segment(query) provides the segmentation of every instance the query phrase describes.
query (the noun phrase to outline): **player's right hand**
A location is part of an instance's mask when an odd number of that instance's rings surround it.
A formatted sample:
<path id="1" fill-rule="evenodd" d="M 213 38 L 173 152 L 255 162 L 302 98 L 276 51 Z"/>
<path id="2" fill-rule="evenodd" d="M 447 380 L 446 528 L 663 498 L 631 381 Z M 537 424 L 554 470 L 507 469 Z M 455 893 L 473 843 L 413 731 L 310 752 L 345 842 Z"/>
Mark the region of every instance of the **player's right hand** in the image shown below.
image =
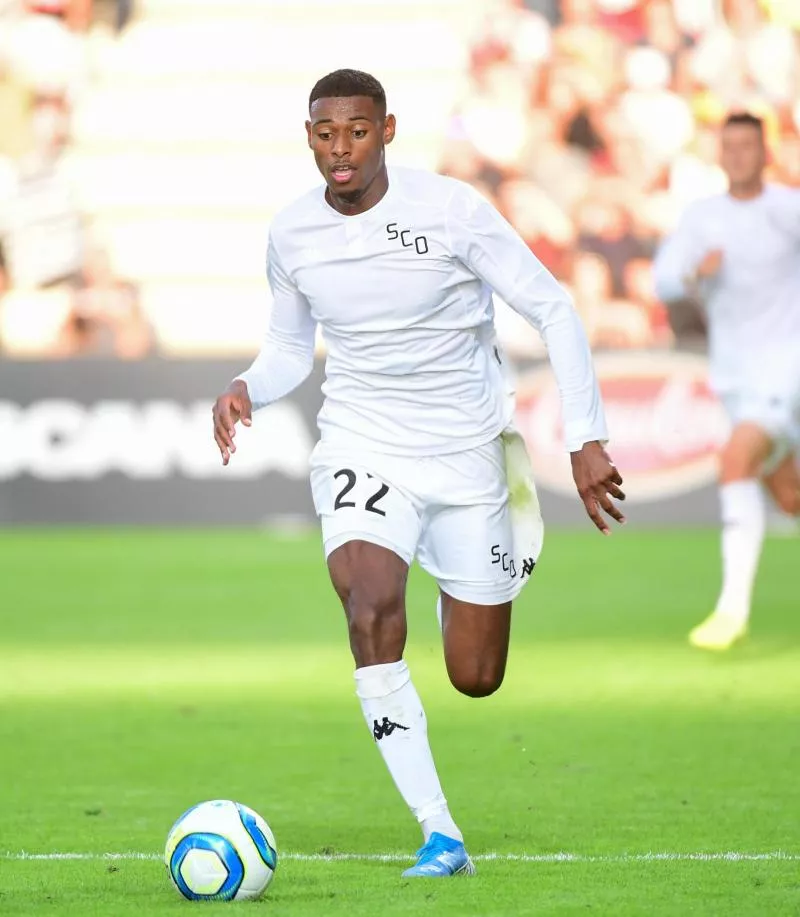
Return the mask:
<path id="1" fill-rule="evenodd" d="M 235 435 L 235 423 L 240 420 L 244 426 L 252 426 L 252 406 L 246 383 L 240 380 L 235 380 L 225 392 L 217 398 L 212 410 L 214 433 L 214 437 L 221 453 L 223 466 L 230 462 L 230 457 L 236 450 L 234 441 Z"/>
<path id="2" fill-rule="evenodd" d="M 719 271 L 722 265 L 723 253 L 721 249 L 714 249 L 706 253 L 696 269 L 696 277 L 701 279 L 715 276 Z"/>

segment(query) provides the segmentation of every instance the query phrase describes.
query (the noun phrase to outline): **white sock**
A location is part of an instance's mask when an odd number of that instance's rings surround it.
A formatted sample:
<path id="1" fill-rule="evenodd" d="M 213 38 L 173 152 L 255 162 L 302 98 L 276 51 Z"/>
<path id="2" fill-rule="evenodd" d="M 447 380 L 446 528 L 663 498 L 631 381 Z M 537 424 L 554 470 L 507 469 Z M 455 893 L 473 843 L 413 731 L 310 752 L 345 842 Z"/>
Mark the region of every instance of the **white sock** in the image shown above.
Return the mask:
<path id="1" fill-rule="evenodd" d="M 759 480 L 747 479 L 723 485 L 720 490 L 722 517 L 722 543 L 723 581 L 722 588 L 715 610 L 733 618 L 742 624 L 749 619 L 752 592 L 764 537 L 766 517 L 766 509 L 764 495 Z"/>
<path id="2" fill-rule="evenodd" d="M 426 717 L 418 694 L 411 681 L 408 667 L 403 659 L 397 662 L 360 668 L 355 671 L 356 690 L 367 724 L 400 793 L 422 827 L 425 840 L 435 831 L 458 840 L 463 840 L 463 836 L 452 819 L 438 777 L 428 741 Z"/>

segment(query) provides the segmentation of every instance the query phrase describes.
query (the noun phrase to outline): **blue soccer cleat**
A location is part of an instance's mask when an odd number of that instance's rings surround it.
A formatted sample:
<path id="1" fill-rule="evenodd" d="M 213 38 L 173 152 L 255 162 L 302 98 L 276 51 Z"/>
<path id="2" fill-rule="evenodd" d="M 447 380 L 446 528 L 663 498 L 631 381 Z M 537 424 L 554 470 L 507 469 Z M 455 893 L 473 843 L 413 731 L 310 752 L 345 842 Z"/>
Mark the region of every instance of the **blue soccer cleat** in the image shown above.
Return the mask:
<path id="1" fill-rule="evenodd" d="M 461 842 L 434 831 L 423 847 L 417 851 L 418 862 L 412 867 L 403 872 L 403 877 L 444 877 L 458 875 L 472 875 L 476 872 L 474 865 Z"/>

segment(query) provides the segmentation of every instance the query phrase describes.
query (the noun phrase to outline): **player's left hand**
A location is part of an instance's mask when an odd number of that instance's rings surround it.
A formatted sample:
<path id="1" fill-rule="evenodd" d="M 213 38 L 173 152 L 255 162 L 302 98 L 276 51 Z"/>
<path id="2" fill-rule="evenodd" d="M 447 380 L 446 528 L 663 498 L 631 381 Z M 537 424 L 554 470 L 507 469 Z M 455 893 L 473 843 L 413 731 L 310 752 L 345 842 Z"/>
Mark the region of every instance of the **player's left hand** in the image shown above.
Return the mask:
<path id="1" fill-rule="evenodd" d="M 574 481 L 589 516 L 600 531 L 605 535 L 610 535 L 611 531 L 602 513 L 603 512 L 621 524 L 625 523 L 625 517 L 611 499 L 624 500 L 625 495 L 620 486 L 624 481 L 600 442 L 594 441 L 585 444 L 580 451 L 571 453 L 571 462 Z"/>

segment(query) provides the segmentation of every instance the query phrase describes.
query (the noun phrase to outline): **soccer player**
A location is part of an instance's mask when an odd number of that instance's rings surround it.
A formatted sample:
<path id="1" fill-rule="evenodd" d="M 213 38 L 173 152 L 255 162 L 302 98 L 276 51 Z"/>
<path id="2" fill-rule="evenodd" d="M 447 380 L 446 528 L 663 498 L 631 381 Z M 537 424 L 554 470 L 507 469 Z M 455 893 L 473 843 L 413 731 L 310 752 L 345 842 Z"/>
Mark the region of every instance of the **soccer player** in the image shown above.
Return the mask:
<path id="1" fill-rule="evenodd" d="M 733 430 L 720 455 L 720 488 L 722 527 L 722 586 L 714 612 L 688 635 L 692 644 L 703 649 L 725 650 L 747 633 L 751 596 L 764 536 L 766 511 L 762 481 L 780 508 L 788 514 L 800 514 L 800 484 L 795 455 L 800 439 L 800 191 L 765 183 L 763 177 L 767 156 L 762 121 L 749 113 L 729 115 L 721 131 L 721 164 L 729 179 L 729 192 L 695 202 L 686 212 L 673 235 L 659 248 L 654 267 L 657 292 L 666 303 L 694 297 L 703 304 L 708 323 L 711 384 L 729 415 Z"/>
<path id="2" fill-rule="evenodd" d="M 399 791 L 422 827 L 424 843 L 406 876 L 445 876 L 475 871 L 440 785 L 428 741 L 426 717 L 403 656 L 406 639 L 405 589 L 409 565 L 414 557 L 437 581 L 446 667 L 453 686 L 477 698 L 494 693 L 503 680 L 508 650 L 512 601 L 529 578 L 541 546 L 543 530 L 525 446 L 511 425 L 513 406 L 504 358 L 494 337 L 492 289 L 542 333 L 561 392 L 565 435 L 577 487 L 590 517 L 603 533 L 610 532 L 603 513 L 620 522 L 621 478 L 603 447 L 608 433 L 585 334 L 568 296 L 501 216 L 469 186 L 440 175 L 385 166 L 385 148 L 394 138 L 396 125 L 379 82 L 367 73 L 342 69 L 320 79 L 310 94 L 307 140 L 325 182 L 278 214 L 271 225 L 267 269 L 274 297 L 266 341 L 251 367 L 234 381 L 214 406 L 214 434 L 225 465 L 235 451 L 235 422 L 250 425 L 252 411 L 293 391 L 311 372 L 317 324 L 328 344 L 324 401 L 318 420 L 321 436 L 311 459 L 311 485 L 331 581 L 344 607 L 355 664 L 355 685 L 368 726 Z"/>

